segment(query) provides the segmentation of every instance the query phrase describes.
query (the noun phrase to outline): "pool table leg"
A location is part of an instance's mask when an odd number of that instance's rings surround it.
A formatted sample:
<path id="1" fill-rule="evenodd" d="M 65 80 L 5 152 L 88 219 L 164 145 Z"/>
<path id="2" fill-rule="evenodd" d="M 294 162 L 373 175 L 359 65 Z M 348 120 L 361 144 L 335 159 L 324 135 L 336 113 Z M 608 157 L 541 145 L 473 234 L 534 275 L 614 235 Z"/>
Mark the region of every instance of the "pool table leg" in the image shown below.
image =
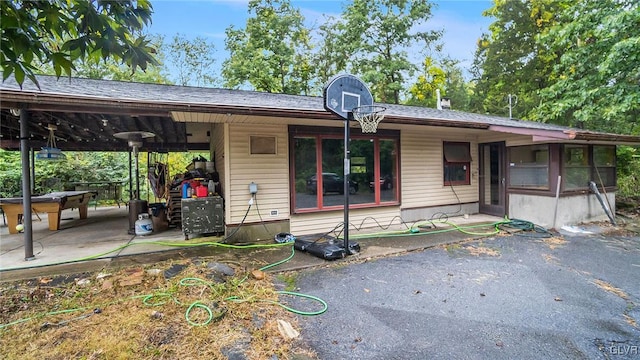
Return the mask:
<path id="1" fill-rule="evenodd" d="M 61 213 L 61 209 L 60 209 L 56 212 L 48 212 L 48 218 L 49 230 L 54 231 L 59 230 L 60 226 Z"/>
<path id="2" fill-rule="evenodd" d="M 18 232 L 16 228 L 18 224 L 18 220 L 19 214 L 17 213 L 13 213 L 5 212 L 8 225 L 8 229 L 10 234 L 17 234 Z"/>
<path id="3" fill-rule="evenodd" d="M 88 215 L 88 204 L 84 205 L 81 205 L 79 208 L 79 213 L 80 219 L 86 219 Z"/>

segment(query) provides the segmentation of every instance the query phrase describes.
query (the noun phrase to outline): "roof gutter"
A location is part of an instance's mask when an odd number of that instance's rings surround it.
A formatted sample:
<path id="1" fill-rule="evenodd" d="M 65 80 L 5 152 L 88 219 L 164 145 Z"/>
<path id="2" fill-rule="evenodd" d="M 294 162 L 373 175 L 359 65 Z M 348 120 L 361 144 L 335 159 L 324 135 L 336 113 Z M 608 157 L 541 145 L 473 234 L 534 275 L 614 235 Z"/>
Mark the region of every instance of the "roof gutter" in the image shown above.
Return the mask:
<path id="1" fill-rule="evenodd" d="M 631 135 L 623 135 L 603 133 L 595 133 L 587 131 L 575 131 L 571 130 L 566 132 L 573 132 L 574 134 L 575 140 L 588 141 L 594 141 L 614 142 L 618 145 L 629 145 L 636 146 L 640 145 L 640 137 Z"/>
<path id="2" fill-rule="evenodd" d="M 582 131 L 574 129 L 568 130 L 551 130 L 543 129 L 521 128 L 493 125 L 488 130 L 499 132 L 514 134 L 531 136 L 534 142 L 572 141 L 605 142 L 614 142 L 621 145 L 636 145 L 640 144 L 640 138 L 636 136 L 601 133 L 597 133 L 586 131 Z"/>
<path id="3" fill-rule="evenodd" d="M 386 115 L 382 121 L 386 123 L 409 125 L 434 126 L 439 127 L 449 127 L 460 128 L 479 129 L 484 130 L 489 129 L 489 125 L 484 123 L 468 121 L 450 120 L 427 118 L 410 118 L 390 115 Z"/>
<path id="4" fill-rule="evenodd" d="M 71 97 L 67 94 L 30 93 L 31 92 L 0 90 L 0 96 L 3 100 L 2 108 L 19 107 L 25 107 L 30 110 L 45 111 L 68 111 L 94 113 L 99 112 L 115 114 L 128 114 L 170 117 L 170 112 L 230 113 L 244 115 L 292 117 L 297 118 L 302 116 L 314 119 L 335 119 L 335 115 L 324 110 L 272 108 L 249 107 L 241 105 L 219 104 L 197 104 L 178 102 L 162 102 L 128 99 L 121 99 L 117 100 L 91 96 Z"/>

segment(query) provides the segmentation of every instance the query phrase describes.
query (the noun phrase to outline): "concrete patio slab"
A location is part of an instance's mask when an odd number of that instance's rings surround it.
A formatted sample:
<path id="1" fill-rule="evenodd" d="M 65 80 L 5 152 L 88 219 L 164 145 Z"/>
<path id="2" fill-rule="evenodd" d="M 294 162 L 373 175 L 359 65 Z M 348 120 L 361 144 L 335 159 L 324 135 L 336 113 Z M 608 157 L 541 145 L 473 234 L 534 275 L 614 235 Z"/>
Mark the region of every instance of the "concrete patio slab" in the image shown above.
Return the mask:
<path id="1" fill-rule="evenodd" d="M 221 261 L 243 262 L 248 266 L 258 267 L 279 261 L 289 256 L 292 250 L 290 246 L 239 249 L 209 245 L 184 247 L 184 245 L 203 243 L 211 244 L 223 241 L 222 237 L 205 237 L 186 240 L 180 228 L 175 228 L 144 236 L 128 235 L 128 211 L 126 207 L 100 207 L 89 209 L 88 219 L 80 219 L 76 211 L 64 210 L 61 217 L 61 229 L 57 231 L 48 231 L 46 214 L 39 214 L 40 219 L 33 215 L 33 250 L 35 258 L 29 261 L 25 260 L 24 243 L 24 233 L 10 235 L 5 225 L 0 224 L 0 281 L 66 273 L 96 270 L 109 266 L 123 266 L 129 264 L 149 264 L 157 261 L 190 257 L 212 257 Z M 482 236 L 466 234 L 455 230 L 449 225 L 435 222 L 435 229 L 427 229 L 411 236 L 378 236 L 362 239 L 356 231 L 352 232 L 353 240 L 361 244 L 361 252 L 341 260 L 354 261 L 421 249 Z M 295 252 L 294 258 L 273 271 L 297 269 L 322 265 L 328 261 L 302 252 Z M 455 217 L 450 220 L 458 226 L 467 226 L 471 224 L 490 224 L 503 219 L 479 214 L 466 217 Z M 471 230 L 479 232 L 490 232 L 491 226 Z M 379 233 L 380 229 L 368 229 L 361 232 Z M 260 245 L 274 245 L 261 240 Z"/>

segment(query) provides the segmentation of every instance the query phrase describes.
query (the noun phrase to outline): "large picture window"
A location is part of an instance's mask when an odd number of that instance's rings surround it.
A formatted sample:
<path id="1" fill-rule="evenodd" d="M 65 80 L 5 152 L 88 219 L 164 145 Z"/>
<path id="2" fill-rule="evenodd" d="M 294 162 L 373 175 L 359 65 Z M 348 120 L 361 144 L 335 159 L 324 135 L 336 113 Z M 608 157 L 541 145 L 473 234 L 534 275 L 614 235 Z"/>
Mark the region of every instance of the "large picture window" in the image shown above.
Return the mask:
<path id="1" fill-rule="evenodd" d="M 534 189 L 549 189 L 549 145 L 532 145 L 530 146 L 521 146 L 509 148 L 509 183 L 510 187 Z"/>
<path id="2" fill-rule="evenodd" d="M 329 129 L 322 131 L 317 128 L 294 127 L 291 135 L 292 191 L 293 212 L 299 212 L 341 209 L 344 205 L 344 140 L 340 132 Z M 351 136 L 350 149 L 351 167 L 350 165 L 349 197 L 350 207 L 364 207 L 398 203 L 398 178 L 397 174 L 398 154 L 398 136 L 394 131 L 387 134 L 356 134 Z"/>
<path id="3" fill-rule="evenodd" d="M 466 142 L 443 142 L 443 161 L 444 185 L 470 185 L 470 165 L 471 161 L 470 148 L 470 144 Z"/>

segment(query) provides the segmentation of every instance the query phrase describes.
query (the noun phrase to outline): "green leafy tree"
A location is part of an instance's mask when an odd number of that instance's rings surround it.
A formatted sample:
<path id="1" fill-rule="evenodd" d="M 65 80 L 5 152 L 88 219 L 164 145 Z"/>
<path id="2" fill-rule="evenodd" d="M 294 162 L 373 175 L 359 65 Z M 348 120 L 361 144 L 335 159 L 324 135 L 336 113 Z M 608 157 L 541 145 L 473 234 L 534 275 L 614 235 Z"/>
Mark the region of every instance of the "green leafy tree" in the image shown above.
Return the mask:
<path id="1" fill-rule="evenodd" d="M 250 16 L 247 21 L 245 29 L 236 29 L 232 26 L 226 29 L 226 36 L 225 47 L 230 53 L 230 57 L 224 61 L 222 73 L 225 85 L 232 88 L 249 87 L 259 91 L 293 94 L 308 94 L 310 90 L 310 82 L 314 71 L 310 60 L 309 30 L 303 24 L 304 19 L 299 10 L 294 8 L 288 0 L 250 0 L 248 7 Z"/>
<path id="2" fill-rule="evenodd" d="M 536 42 L 536 37 L 547 32 L 549 28 L 558 22 L 558 13 L 567 6 L 567 0 L 546 0 L 514 1 L 494 0 L 494 5 L 482 14 L 496 19 L 489 27 L 489 33 L 483 34 L 479 40 L 474 61 L 473 73 L 476 81 L 476 89 L 471 109 L 478 112 L 504 115 L 508 115 L 508 95 L 516 96 L 518 100 L 517 105 L 512 108 L 513 117 L 527 119 L 529 113 L 539 102 L 538 91 L 548 86 L 551 72 L 558 55 L 544 43 Z"/>
<path id="3" fill-rule="evenodd" d="M 464 77 L 463 70 L 458 66 L 459 62 L 456 60 L 447 58 L 441 61 L 443 69 L 445 73 L 444 96 L 449 97 L 451 104 L 451 108 L 455 110 L 466 111 L 470 111 L 470 99 L 474 89 L 473 84 L 466 81 Z"/>
<path id="4" fill-rule="evenodd" d="M 430 57 L 426 57 L 424 62 L 422 71 L 413 85 L 409 89 L 410 96 L 404 104 L 432 107 L 437 107 L 437 97 L 436 90 L 440 90 L 442 98 L 449 98 L 452 109 L 466 111 L 468 109 L 470 94 L 470 86 L 465 80 L 462 70 L 458 65 L 458 61 L 448 58 L 436 61 Z"/>
<path id="5" fill-rule="evenodd" d="M 541 102 L 533 117 L 539 120 L 602 131 L 635 134 L 640 134 L 640 128 L 637 124 L 640 116 L 640 3 L 634 0 L 586 0 L 574 3 L 560 13 L 561 21 L 550 29 L 548 33 L 540 37 L 539 43 L 549 44 L 552 50 L 561 54 L 558 62 L 551 75 L 552 83 L 540 92 Z"/>
<path id="6" fill-rule="evenodd" d="M 425 31 L 415 30 L 422 28 L 431 16 L 432 4 L 426 0 L 355 0 L 346 6 L 342 14 L 342 21 L 338 23 L 336 28 L 340 35 L 336 41 L 341 48 L 338 52 L 349 60 L 348 70 L 361 76 L 364 82 L 369 84 L 376 100 L 391 103 L 400 103 L 407 80 L 413 76 L 418 67 L 410 58 L 409 54 L 417 48 L 424 50 L 439 50 L 437 42 L 441 37 L 441 31 Z"/>
<path id="7" fill-rule="evenodd" d="M 213 66 L 216 60 L 215 53 L 215 47 L 213 43 L 200 36 L 190 40 L 181 34 L 176 34 L 171 43 L 167 45 L 168 57 L 175 70 L 177 78 L 176 83 L 182 85 L 193 85 L 197 86 L 212 85 L 216 83 L 216 76 L 213 70 Z"/>
<path id="8" fill-rule="evenodd" d="M 408 105 L 415 105 L 432 107 L 436 107 L 437 96 L 436 95 L 436 90 L 440 90 L 442 95 L 444 95 L 444 89 L 446 81 L 446 74 L 444 70 L 435 64 L 431 57 L 428 57 L 424 60 L 422 73 L 418 77 L 415 83 L 409 88 L 410 96 L 406 103 Z"/>
<path id="9" fill-rule="evenodd" d="M 21 192 L 21 181 L 22 177 L 20 153 L 16 151 L 7 151 L 0 149 L 0 196 L 1 198 L 20 196 Z"/>
<path id="10" fill-rule="evenodd" d="M 22 85 L 26 77 L 37 85 L 35 63 L 50 63 L 53 67 L 55 74 L 60 77 L 63 72 L 70 76 L 77 62 L 87 57 L 98 59 L 116 58 L 129 66 L 134 73 L 138 67 L 145 71 L 149 64 L 158 64 L 152 55 L 155 51 L 148 39 L 140 33 L 151 20 L 152 6 L 148 0 L 126 0 L 118 1 L 96 0 L 82 0 L 66 1 L 62 0 L 40 1 L 12 0 L 0 2 L 0 60 L 4 80 L 13 75 L 18 84 Z"/>
<path id="11" fill-rule="evenodd" d="M 342 72 L 346 71 L 349 58 L 346 53 L 346 49 L 340 41 L 336 41 L 340 36 L 339 28 L 343 24 L 334 17 L 330 16 L 325 18 L 324 23 L 319 26 L 315 32 L 314 38 L 318 38 L 318 44 L 313 50 L 312 60 L 315 70 L 316 89 L 318 94 L 320 94 L 324 85 L 334 76 Z"/>
<path id="12" fill-rule="evenodd" d="M 75 64 L 75 69 L 74 76 L 85 78 L 108 80 L 127 81 L 146 83 L 170 84 L 171 82 L 168 78 L 166 69 L 164 65 L 163 36 L 159 35 L 151 35 L 150 38 L 154 47 L 158 49 L 155 56 L 159 64 L 155 65 L 150 64 L 144 72 L 132 72 L 129 67 L 112 58 L 103 59 L 92 57 L 85 58 Z M 52 75 L 56 75 L 52 63 L 36 64 L 37 73 Z"/>
<path id="13" fill-rule="evenodd" d="M 617 151 L 616 166 L 617 164 L 617 183 L 618 189 L 617 196 L 624 198 L 629 198 L 637 204 L 640 204 L 640 147 L 618 146 Z"/>

